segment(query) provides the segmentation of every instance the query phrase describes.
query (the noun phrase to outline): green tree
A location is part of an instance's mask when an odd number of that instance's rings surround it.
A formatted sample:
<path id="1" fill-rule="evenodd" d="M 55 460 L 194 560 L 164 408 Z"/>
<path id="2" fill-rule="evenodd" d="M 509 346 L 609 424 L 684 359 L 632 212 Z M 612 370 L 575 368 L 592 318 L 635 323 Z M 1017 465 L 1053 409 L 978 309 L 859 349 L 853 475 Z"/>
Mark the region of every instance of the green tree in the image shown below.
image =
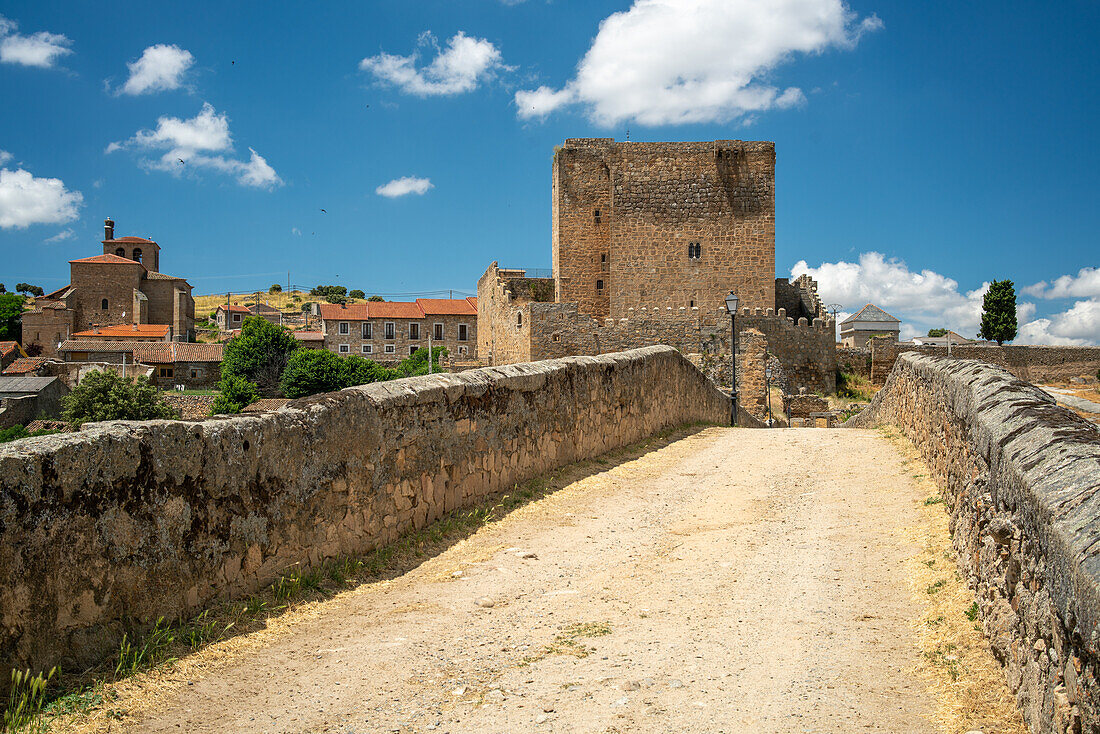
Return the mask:
<path id="1" fill-rule="evenodd" d="M 269 286 L 269 294 L 281 293 L 282 289 L 281 284 L 276 283 Z"/>
<path id="2" fill-rule="evenodd" d="M 422 347 L 397 365 L 396 370 L 402 377 L 418 376 L 428 374 L 428 350 Z M 439 360 L 448 355 L 448 350 L 444 347 L 432 347 L 432 373 L 438 373 L 442 371 L 439 366 Z"/>
<path id="3" fill-rule="evenodd" d="M 166 403 L 162 393 L 144 376 L 131 381 L 109 371 L 96 370 L 88 373 L 72 391 L 62 399 L 62 415 L 71 425 L 80 425 L 86 422 L 112 420 L 146 420 L 179 418 L 178 412 Z"/>
<path id="4" fill-rule="evenodd" d="M 996 341 L 999 346 L 1008 341 L 1012 341 L 1017 334 L 1016 296 L 1012 280 L 992 281 L 983 298 L 983 310 L 979 335 L 984 339 Z"/>
<path id="5" fill-rule="evenodd" d="M 259 393 L 257 385 L 242 377 L 223 374 L 218 383 L 219 393 L 212 404 L 211 415 L 239 413 L 245 407 L 258 399 Z"/>
<path id="6" fill-rule="evenodd" d="M 290 355 L 300 345 L 287 329 L 271 323 L 260 317 L 250 316 L 243 321 L 240 335 L 230 340 L 225 346 L 221 370 L 223 376 L 240 377 L 255 384 L 263 395 L 273 396 L 277 394 L 281 377 Z"/>
<path id="7" fill-rule="evenodd" d="M 348 297 L 354 299 L 362 299 L 366 297 L 364 291 L 357 289 L 353 289 L 348 293 Z"/>
<path id="8" fill-rule="evenodd" d="M 385 368 L 372 361 L 357 355 L 342 357 L 328 350 L 300 349 L 290 356 L 282 381 L 282 392 L 285 397 L 294 398 L 338 390 L 347 387 L 394 379 L 402 375 L 395 370 Z"/>
<path id="9" fill-rule="evenodd" d="M 340 389 L 340 367 L 341 357 L 330 351 L 322 349 L 300 349 L 290 355 L 282 376 L 281 385 L 283 395 L 288 398 L 296 398 Z"/>
<path id="10" fill-rule="evenodd" d="M 24 308 L 25 298 L 17 293 L 2 293 L 0 297 L 0 339 L 21 341 L 21 318 Z"/>
<path id="11" fill-rule="evenodd" d="M 365 299 L 369 302 L 384 302 L 384 300 L 381 296 L 373 295 Z"/>
<path id="12" fill-rule="evenodd" d="M 946 336 L 947 332 L 947 328 L 933 328 L 928 330 L 927 337 L 941 337 Z"/>
<path id="13" fill-rule="evenodd" d="M 348 387 L 382 381 L 392 380 L 402 376 L 397 370 L 384 367 L 373 361 L 358 355 L 352 355 L 341 360 L 340 371 L 340 387 Z"/>
<path id="14" fill-rule="evenodd" d="M 314 306 L 314 302 L 308 301 L 301 304 L 301 310 L 303 313 L 310 312 Z"/>

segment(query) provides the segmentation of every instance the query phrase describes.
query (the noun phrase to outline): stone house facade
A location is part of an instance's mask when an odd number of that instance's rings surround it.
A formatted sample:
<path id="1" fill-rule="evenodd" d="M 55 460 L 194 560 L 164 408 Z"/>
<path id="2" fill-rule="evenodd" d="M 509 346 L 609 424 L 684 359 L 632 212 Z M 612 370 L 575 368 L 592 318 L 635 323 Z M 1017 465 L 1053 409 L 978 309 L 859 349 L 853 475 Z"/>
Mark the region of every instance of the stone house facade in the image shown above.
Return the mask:
<path id="1" fill-rule="evenodd" d="M 734 290 L 748 308 L 775 308 L 774 272 L 775 200 L 775 149 L 772 141 L 727 141 L 671 143 L 617 142 L 611 139 L 569 139 L 555 152 L 552 175 L 552 257 L 557 302 L 577 303 L 580 312 L 598 318 L 627 316 L 627 311 L 654 304 L 711 310 L 722 306 L 725 295 Z"/>
<path id="2" fill-rule="evenodd" d="M 470 358 L 477 357 L 477 334 L 478 314 L 476 299 L 418 299 L 413 302 L 372 302 L 352 304 L 320 304 L 324 348 L 341 355 L 357 354 L 378 361 L 401 361 L 422 347 L 428 348 L 430 334 L 432 347 L 444 346 L 452 356 Z"/>
<path id="3" fill-rule="evenodd" d="M 114 222 L 109 219 L 105 221 L 105 238 L 102 242 L 103 254 L 70 261 L 70 284 L 36 300 L 34 306 L 23 315 L 24 343 L 37 345 L 45 357 L 58 354 L 58 345 L 76 333 L 100 327 L 151 324 L 168 326 L 170 340 L 188 341 L 194 338 L 194 301 L 187 280 L 158 272 L 160 246 L 152 240 L 138 237 L 114 237 Z"/>

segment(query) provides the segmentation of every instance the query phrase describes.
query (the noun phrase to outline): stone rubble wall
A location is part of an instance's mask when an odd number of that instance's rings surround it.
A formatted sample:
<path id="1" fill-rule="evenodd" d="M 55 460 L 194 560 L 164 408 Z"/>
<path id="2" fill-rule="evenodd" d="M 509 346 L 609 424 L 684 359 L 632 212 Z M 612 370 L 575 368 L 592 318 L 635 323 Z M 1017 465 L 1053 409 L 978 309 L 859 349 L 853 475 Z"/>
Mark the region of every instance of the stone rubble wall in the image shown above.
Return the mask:
<path id="1" fill-rule="evenodd" d="M 0 447 L 0 672 L 0 680 L 10 680 L 11 667 L 84 669 L 113 653 L 124 630 L 193 614 L 217 600 L 248 595 L 266 586 L 292 565 L 314 566 L 337 556 L 365 553 L 445 515 L 555 468 L 634 443 L 663 429 L 699 421 L 728 424 L 729 399 L 680 354 L 668 347 L 651 347 L 618 354 L 514 365 L 377 383 L 295 401 L 273 413 L 202 421 L 111 422 L 87 425 L 81 432 L 21 440 Z"/>
<path id="2" fill-rule="evenodd" d="M 866 347 L 844 347 L 839 345 L 835 347 L 838 370 L 869 380 L 871 379 L 871 350 Z"/>
<path id="3" fill-rule="evenodd" d="M 950 359 L 908 352 L 899 355 L 883 389 L 876 395 L 868 409 L 845 424 L 856 428 L 892 423 L 918 447 L 943 490 L 960 568 L 974 592 L 985 630 L 1031 732 L 1100 732 L 1100 549 L 1100 430 L 1056 403 L 1039 389 L 1012 376 L 1007 370 L 981 361 Z"/>
<path id="4" fill-rule="evenodd" d="M 1095 377 L 1100 369 L 1100 347 L 1006 345 L 1002 346 L 952 345 L 951 356 L 960 359 L 980 360 L 1003 367 L 1019 379 L 1035 383 L 1064 382 L 1074 377 L 1087 376 Z M 872 339 L 871 343 L 872 355 L 872 383 L 882 385 L 899 355 L 908 352 L 947 357 L 947 347 L 904 345 L 880 339 Z"/>

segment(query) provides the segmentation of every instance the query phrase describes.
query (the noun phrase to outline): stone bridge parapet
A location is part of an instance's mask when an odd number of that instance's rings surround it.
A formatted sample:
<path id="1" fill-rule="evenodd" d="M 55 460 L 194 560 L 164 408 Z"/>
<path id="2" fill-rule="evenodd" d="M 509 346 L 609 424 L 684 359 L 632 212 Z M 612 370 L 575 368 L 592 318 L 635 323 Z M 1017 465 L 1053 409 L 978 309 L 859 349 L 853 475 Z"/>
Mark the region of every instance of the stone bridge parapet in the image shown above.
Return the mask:
<path id="1" fill-rule="evenodd" d="M 886 382 L 867 410 L 847 423 L 858 428 L 893 423 L 919 448 L 943 490 L 960 567 L 972 587 L 990 643 L 1032 732 L 1090 732 L 1100 730 L 1100 479 L 1100 430 L 1059 405 L 1041 390 L 1012 376 L 1007 370 L 981 361 L 950 359 L 906 352 L 899 354 Z"/>
<path id="2" fill-rule="evenodd" d="M 696 422 L 728 423 L 729 399 L 672 347 L 651 347 L 596 357 L 578 357 L 376 383 L 296 401 L 275 412 L 192 423 L 173 421 L 99 423 L 76 433 L 23 440 L 0 448 L 0 680 L 10 680 L 10 668 L 87 667 L 113 651 L 125 629 L 193 614 L 214 601 L 254 593 L 293 565 L 312 566 L 338 556 L 361 554 L 397 539 L 400 535 L 555 468 L 637 442 L 665 428 Z"/>

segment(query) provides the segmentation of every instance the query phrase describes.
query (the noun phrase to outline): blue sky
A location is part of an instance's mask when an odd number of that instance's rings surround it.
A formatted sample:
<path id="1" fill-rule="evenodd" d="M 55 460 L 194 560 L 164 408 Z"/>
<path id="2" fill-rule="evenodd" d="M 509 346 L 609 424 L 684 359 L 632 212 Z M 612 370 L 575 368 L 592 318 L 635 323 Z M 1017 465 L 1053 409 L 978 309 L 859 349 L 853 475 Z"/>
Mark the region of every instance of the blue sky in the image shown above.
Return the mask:
<path id="1" fill-rule="evenodd" d="M 942 324 L 973 333 L 983 282 L 1011 277 L 1021 293 L 1021 341 L 1082 344 L 1100 342 L 1100 147 L 1097 142 L 1100 6 L 1093 0 L 1056 3 L 908 3 L 887 1 L 599 0 L 382 0 L 311 7 L 289 3 L 51 3 L 8 1 L 0 25 L 0 92 L 7 103 L 0 124 L 0 283 L 31 282 L 50 290 L 67 282 L 66 260 L 98 252 L 104 216 L 114 217 L 120 234 L 148 235 L 162 244 L 161 270 L 189 278 L 198 293 L 250 290 L 273 282 L 332 283 L 397 296 L 446 289 L 471 293 L 488 263 L 548 268 L 550 260 L 550 169 L 553 147 L 568 137 L 607 136 L 637 140 L 770 139 L 777 145 L 777 275 L 809 271 L 819 278 L 825 299 L 851 311 L 872 300 L 904 320 L 910 333 Z"/>

